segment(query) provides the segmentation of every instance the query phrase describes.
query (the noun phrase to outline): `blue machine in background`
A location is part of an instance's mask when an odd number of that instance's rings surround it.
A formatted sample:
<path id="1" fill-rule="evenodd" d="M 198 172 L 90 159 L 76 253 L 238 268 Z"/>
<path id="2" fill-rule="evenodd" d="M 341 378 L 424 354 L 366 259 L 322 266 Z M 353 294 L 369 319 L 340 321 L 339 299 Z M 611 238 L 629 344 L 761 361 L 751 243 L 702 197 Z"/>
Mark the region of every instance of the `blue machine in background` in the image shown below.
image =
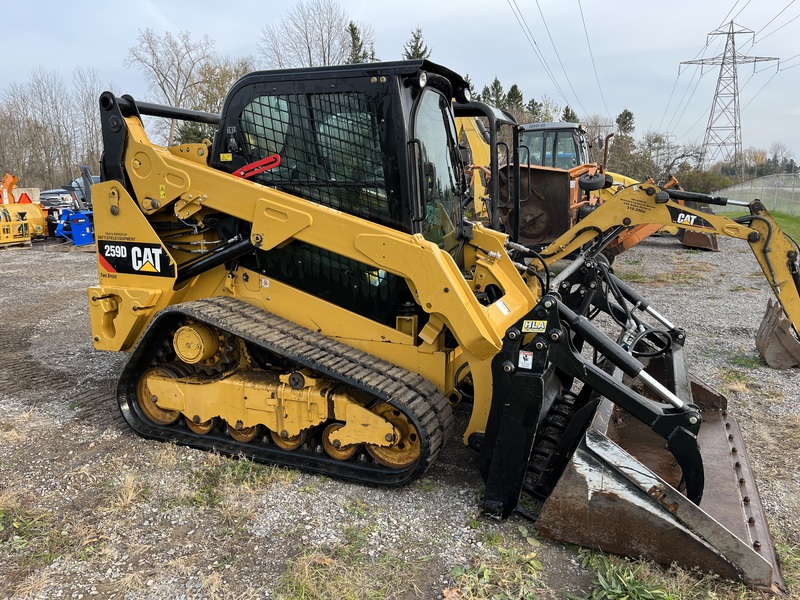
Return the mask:
<path id="1" fill-rule="evenodd" d="M 70 241 L 76 246 L 80 246 L 90 244 L 94 242 L 93 211 L 73 211 L 69 209 L 64 209 L 61 213 L 55 232 L 56 236 L 65 238 Z"/>
<path id="2" fill-rule="evenodd" d="M 73 197 L 76 210 L 65 209 L 61 211 L 55 231 L 55 236 L 65 238 L 70 241 L 76 246 L 88 245 L 94 242 L 93 213 L 91 199 L 91 186 L 95 181 L 87 166 L 81 166 L 82 180 L 73 182 L 74 185 L 66 186 L 70 191 Z"/>

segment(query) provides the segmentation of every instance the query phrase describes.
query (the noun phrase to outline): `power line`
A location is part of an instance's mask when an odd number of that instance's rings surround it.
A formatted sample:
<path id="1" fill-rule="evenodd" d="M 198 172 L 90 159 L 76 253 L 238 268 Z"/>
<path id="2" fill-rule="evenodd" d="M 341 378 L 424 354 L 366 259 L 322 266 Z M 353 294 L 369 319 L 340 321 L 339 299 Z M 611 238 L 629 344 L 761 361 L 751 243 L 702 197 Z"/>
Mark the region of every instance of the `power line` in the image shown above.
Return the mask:
<path id="1" fill-rule="evenodd" d="M 593 68 L 598 88 L 599 93 L 608 117 L 612 119 L 610 112 L 608 109 L 602 90 L 593 55 L 583 12 L 581 4 L 581 0 L 578 0 L 578 4 L 582 22 Z"/>
<path id="2" fill-rule="evenodd" d="M 773 78 L 777 75 L 778 71 L 776 69 L 776 71 L 759 90 L 741 109 L 742 110 L 746 109 L 765 88 Z"/>
<path id="3" fill-rule="evenodd" d="M 700 77 L 698 78 L 696 83 L 689 97 L 684 106 L 682 111 L 675 124 L 675 128 L 671 129 L 669 133 L 674 133 L 674 130 L 682 120 L 684 115 L 690 104 L 693 97 L 699 86 L 702 76 L 702 72 Z"/>
<path id="4" fill-rule="evenodd" d="M 748 0 L 744 6 L 731 18 L 731 21 L 734 21 L 743 11 L 750 3 L 753 0 Z M 724 20 L 723 23 L 725 22 Z"/>
<path id="5" fill-rule="evenodd" d="M 570 79 L 568 76 L 556 47 L 538 0 L 535 1 L 552 46 L 565 77 L 572 92 L 576 98 L 577 102 L 584 114 L 588 116 L 588 113 L 581 103 L 580 98 L 574 89 Z"/>
<path id="6" fill-rule="evenodd" d="M 558 84 L 537 45 L 531 31 L 526 22 L 515 0 L 507 0 L 510 7 L 526 38 L 534 53 L 539 60 L 546 73 L 556 89 L 564 100 L 567 105 L 570 104 L 563 91 Z"/>
<path id="7" fill-rule="evenodd" d="M 661 127 L 668 111 L 678 82 L 680 78 L 681 73 L 680 66 L 674 83 L 666 106 L 660 122 L 658 128 L 660 132 Z M 707 47 L 707 43 L 696 55 L 694 58 L 697 59 L 697 57 L 704 53 L 704 52 Z M 683 96 L 685 99 L 685 91 Z M 681 102 L 684 100 L 682 98 Z"/>
<path id="8" fill-rule="evenodd" d="M 756 36 L 767 27 L 795 2 L 797 0 L 791 0 L 782 10 L 769 21 L 760 29 L 755 33 L 754 37 Z"/>
<path id="9" fill-rule="evenodd" d="M 671 91 L 669 98 L 660 122 L 658 128 L 659 132 L 661 129 L 661 127 L 668 111 L 671 102 L 680 76 L 680 71 L 676 77 L 676 78 Z"/>
<path id="10" fill-rule="evenodd" d="M 785 23 L 780 27 L 779 27 L 761 38 L 757 41 L 762 41 L 771 35 L 788 25 L 792 22 L 800 18 L 800 14 L 799 14 L 793 18 Z"/>
<path id="11" fill-rule="evenodd" d="M 726 15 L 723 19 L 718 27 L 718 28 L 722 26 L 725 22 L 727 22 L 728 18 L 738 4 L 740 0 L 736 0 L 736 1 L 733 6 Z"/>
<path id="12" fill-rule="evenodd" d="M 702 67 L 696 68 L 689 81 L 681 99 L 675 109 L 673 116 L 667 124 L 666 128 L 670 133 L 674 133 L 674 131 L 677 127 L 691 100 L 699 84 L 700 80 L 704 74 Z M 695 56 L 693 60 L 696 60 L 698 56 L 704 55 L 709 46 L 709 40 L 707 37 L 706 44 Z M 700 77 L 694 87 L 692 88 L 695 76 L 699 73 Z M 687 101 L 686 96 L 691 88 L 692 92 Z M 685 101 L 686 99 L 686 105 L 681 113 L 681 107 Z M 678 116 L 680 111 L 680 116 L 677 122 L 674 121 Z M 715 52 L 719 47 L 721 43 L 718 43 Z M 679 66 L 679 77 L 681 72 Z M 675 122 L 674 127 L 671 125 Z"/>

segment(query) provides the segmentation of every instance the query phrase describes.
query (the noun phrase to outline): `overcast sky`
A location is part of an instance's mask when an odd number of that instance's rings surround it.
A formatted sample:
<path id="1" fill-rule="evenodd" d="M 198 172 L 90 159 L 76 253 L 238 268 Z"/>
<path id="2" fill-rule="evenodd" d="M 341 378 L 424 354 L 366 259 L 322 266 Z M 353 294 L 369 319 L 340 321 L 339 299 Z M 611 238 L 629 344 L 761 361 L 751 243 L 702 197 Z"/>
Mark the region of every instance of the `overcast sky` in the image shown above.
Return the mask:
<path id="1" fill-rule="evenodd" d="M 625 107 L 634 113 L 637 137 L 650 130 L 671 134 L 677 143 L 702 142 L 712 105 L 720 67 L 699 67 L 679 65 L 682 61 L 723 56 L 726 35 L 706 36 L 733 18 L 737 26 L 757 33 L 736 36 L 736 49 L 744 56 L 780 57 L 781 62 L 747 64 L 738 68 L 743 146 L 768 150 L 772 142 L 782 142 L 800 161 L 800 3 L 793 0 L 677 0 L 662 2 L 623 0 L 425 0 L 339 0 L 351 19 L 374 28 L 377 54 L 380 60 L 398 60 L 413 28 L 420 26 L 433 60 L 470 77 L 478 91 L 497 76 L 506 89 L 516 82 L 527 100 L 546 95 L 562 106 L 570 104 L 580 117 L 598 114 L 615 118 Z M 130 47 L 136 44 L 138 31 L 149 27 L 157 32 L 190 31 L 195 40 L 206 34 L 214 40 L 218 55 L 260 57 L 257 48 L 263 26 L 278 22 L 294 4 L 294 0 L 273 0 L 246 3 L 203 0 L 89 0 L 73 2 L 3 0 L 1 93 L 11 83 L 25 84 L 36 67 L 58 72 L 69 87 L 76 67 L 91 68 L 116 92 L 152 101 L 141 73 L 122 64 Z"/>

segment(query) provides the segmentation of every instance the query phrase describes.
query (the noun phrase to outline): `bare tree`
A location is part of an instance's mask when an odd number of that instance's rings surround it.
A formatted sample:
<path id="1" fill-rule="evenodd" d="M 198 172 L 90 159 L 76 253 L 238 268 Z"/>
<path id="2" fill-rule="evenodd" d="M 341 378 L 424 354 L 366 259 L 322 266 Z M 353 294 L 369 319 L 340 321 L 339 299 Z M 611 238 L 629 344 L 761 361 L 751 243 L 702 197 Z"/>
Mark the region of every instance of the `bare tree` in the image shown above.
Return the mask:
<path id="1" fill-rule="evenodd" d="M 348 28 L 349 20 L 343 8 L 334 0 L 300 0 L 279 23 L 262 28 L 259 49 L 268 66 L 274 68 L 310 67 L 343 64 L 347 61 L 351 50 L 351 37 Z"/>
<path id="2" fill-rule="evenodd" d="M 80 163 L 88 165 L 93 172 L 97 172 L 102 150 L 100 118 L 98 107 L 98 99 L 103 90 L 96 72 L 92 68 L 87 69 L 77 68 L 73 76 L 73 83 L 72 102 L 75 126 L 78 135 L 77 146 L 77 158 Z"/>
<path id="3" fill-rule="evenodd" d="M 201 84 L 196 87 L 189 108 L 214 113 L 221 113 L 227 93 L 239 78 L 254 70 L 254 61 L 252 57 L 234 59 L 227 57 L 221 58 L 213 57 L 200 68 L 200 78 Z M 205 138 L 212 139 L 215 127 L 205 124 L 187 121 L 178 126 L 176 137 L 177 143 L 185 143 L 200 142 Z"/>
<path id="4" fill-rule="evenodd" d="M 229 90 L 239 78 L 255 70 L 255 60 L 250 56 L 241 58 L 219 57 L 211 57 L 201 67 L 199 71 L 199 84 L 194 88 L 194 92 L 190 105 L 192 109 L 216 113 L 221 112 L 223 104 Z"/>
<path id="5" fill-rule="evenodd" d="M 773 170 L 776 172 L 780 172 L 779 168 L 793 158 L 792 153 L 784 143 L 780 142 L 773 142 L 769 148 L 769 158 L 773 163 Z"/>
<path id="6" fill-rule="evenodd" d="M 179 32 L 177 38 L 167 31 L 162 37 L 157 35 L 149 28 L 139 32 L 138 39 L 139 44 L 130 48 L 128 56 L 125 60 L 125 66 L 139 66 L 144 72 L 150 84 L 151 90 L 157 93 L 162 101 L 172 106 L 183 107 L 192 99 L 196 88 L 203 83 L 199 75 L 203 65 L 209 61 L 214 43 L 207 35 L 195 42 L 188 31 Z M 167 144 L 172 145 L 176 125 L 173 119 L 167 138 Z"/>
<path id="7" fill-rule="evenodd" d="M 596 114 L 584 117 L 580 122 L 587 127 L 586 138 L 590 147 L 591 159 L 598 163 L 602 163 L 604 156 L 606 142 L 608 134 L 613 133 L 615 126 L 614 122 L 608 117 Z M 612 139 L 607 140 L 609 144 L 613 143 Z"/>
<path id="8" fill-rule="evenodd" d="M 41 152 L 38 142 L 41 138 L 35 133 L 43 126 L 36 120 L 32 105 L 28 100 L 27 86 L 15 83 L 9 86 L 4 94 L 0 108 L 0 162 L 5 170 L 17 176 L 25 186 L 50 186 L 43 181 L 44 170 Z"/>

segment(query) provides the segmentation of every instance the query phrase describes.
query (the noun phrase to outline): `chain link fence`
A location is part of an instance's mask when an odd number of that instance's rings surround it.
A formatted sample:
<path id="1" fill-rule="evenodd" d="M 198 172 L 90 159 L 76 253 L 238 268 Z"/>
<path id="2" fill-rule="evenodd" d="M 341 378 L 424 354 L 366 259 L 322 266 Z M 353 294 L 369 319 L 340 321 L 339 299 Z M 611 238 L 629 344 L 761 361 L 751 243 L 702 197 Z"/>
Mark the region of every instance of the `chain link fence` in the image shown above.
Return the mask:
<path id="1" fill-rule="evenodd" d="M 790 174 L 782 174 L 765 176 L 726 188 L 713 193 L 716 195 L 739 201 L 750 202 L 755 199 L 760 199 L 770 212 L 779 212 L 794 215 L 800 215 L 800 173 Z M 720 207 L 714 206 L 714 212 L 742 212 L 742 207 L 732 206 Z"/>

